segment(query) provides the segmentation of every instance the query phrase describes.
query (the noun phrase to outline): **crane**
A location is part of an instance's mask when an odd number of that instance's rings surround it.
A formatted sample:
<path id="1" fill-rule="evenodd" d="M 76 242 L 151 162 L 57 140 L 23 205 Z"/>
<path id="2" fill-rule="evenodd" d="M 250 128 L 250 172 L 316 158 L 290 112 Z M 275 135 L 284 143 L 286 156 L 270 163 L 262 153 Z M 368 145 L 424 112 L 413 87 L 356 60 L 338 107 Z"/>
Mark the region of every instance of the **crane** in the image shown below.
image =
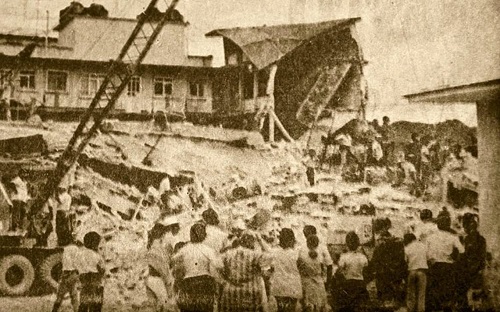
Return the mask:
<path id="1" fill-rule="evenodd" d="M 144 13 L 138 16 L 138 21 L 134 29 L 122 48 L 118 56 L 110 65 L 103 81 L 96 93 L 62 154 L 59 158 L 55 169 L 35 199 L 31 208 L 32 215 L 41 210 L 70 169 L 77 161 L 80 155 L 100 127 L 102 122 L 113 108 L 123 91 L 127 86 L 131 78 L 136 72 L 164 26 L 169 19 L 179 0 L 173 0 L 167 8 L 161 19 L 156 23 L 151 18 L 155 11 L 158 0 L 151 0 Z M 97 107 L 102 100 L 107 102 L 99 113 L 95 114 Z"/>

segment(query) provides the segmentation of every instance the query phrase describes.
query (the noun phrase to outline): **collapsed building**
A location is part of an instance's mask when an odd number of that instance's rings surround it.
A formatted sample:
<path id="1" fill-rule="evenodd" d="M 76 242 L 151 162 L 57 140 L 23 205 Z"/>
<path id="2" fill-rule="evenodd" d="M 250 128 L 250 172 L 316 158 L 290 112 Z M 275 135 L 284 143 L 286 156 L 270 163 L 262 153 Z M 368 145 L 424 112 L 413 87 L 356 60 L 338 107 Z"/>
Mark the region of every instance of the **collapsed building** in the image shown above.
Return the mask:
<path id="1" fill-rule="evenodd" d="M 363 68 L 365 62 L 356 38 L 355 24 L 361 19 L 354 18 L 317 23 L 220 29 L 211 31 L 206 35 L 223 37 L 226 66 L 220 69 L 220 74 L 214 78 L 214 110 L 216 114 L 233 118 L 244 115 L 259 119 L 267 117 L 266 124 L 270 126 L 266 131 L 270 137 L 274 137 L 274 122 L 286 138 L 289 134 L 295 139 L 312 125 L 319 115 L 325 113 L 325 109 L 333 110 L 362 111 L 364 103 Z"/>

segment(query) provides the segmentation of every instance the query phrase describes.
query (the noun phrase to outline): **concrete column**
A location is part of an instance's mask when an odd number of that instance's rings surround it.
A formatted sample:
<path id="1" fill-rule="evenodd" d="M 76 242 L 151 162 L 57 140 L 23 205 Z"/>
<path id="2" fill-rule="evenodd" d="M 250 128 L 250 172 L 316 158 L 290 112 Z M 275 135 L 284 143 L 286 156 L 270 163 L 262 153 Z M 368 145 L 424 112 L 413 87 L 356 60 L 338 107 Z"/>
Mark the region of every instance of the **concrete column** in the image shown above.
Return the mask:
<path id="1" fill-rule="evenodd" d="M 480 179 L 479 196 L 480 233 L 486 238 L 488 249 L 491 253 L 493 259 L 491 268 L 487 270 L 486 275 L 487 284 L 492 296 L 496 309 L 500 309 L 500 99 L 498 94 L 482 100 L 477 103 L 478 131 L 479 175 Z"/>

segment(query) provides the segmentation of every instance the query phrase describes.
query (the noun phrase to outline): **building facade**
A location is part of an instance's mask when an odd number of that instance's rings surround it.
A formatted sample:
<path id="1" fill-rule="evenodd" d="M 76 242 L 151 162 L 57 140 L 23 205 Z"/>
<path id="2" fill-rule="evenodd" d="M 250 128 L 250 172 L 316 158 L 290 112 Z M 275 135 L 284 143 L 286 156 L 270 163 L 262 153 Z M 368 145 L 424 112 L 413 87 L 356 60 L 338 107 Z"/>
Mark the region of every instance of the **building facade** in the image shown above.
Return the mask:
<path id="1" fill-rule="evenodd" d="M 57 41 L 52 38 L 47 44 L 39 42 L 30 57 L 23 60 L 14 72 L 12 99 L 22 104 L 36 102 L 48 111 L 67 111 L 81 112 L 89 105 L 105 76 L 111 60 L 115 59 L 138 21 L 134 19 L 102 18 L 83 16 L 76 16 L 68 23 L 58 25 L 55 29 L 59 34 Z M 183 115 L 211 113 L 212 109 L 211 66 L 211 56 L 190 56 L 187 51 L 186 22 L 169 22 L 165 26 L 143 62 L 138 75 L 133 77 L 115 107 L 115 112 L 141 114 L 162 111 Z M 14 66 L 15 56 L 26 46 L 26 38 L 11 36 L 7 38 L 0 38 L 0 67 L 3 79 L 2 86 L 6 83 L 7 74 Z"/>

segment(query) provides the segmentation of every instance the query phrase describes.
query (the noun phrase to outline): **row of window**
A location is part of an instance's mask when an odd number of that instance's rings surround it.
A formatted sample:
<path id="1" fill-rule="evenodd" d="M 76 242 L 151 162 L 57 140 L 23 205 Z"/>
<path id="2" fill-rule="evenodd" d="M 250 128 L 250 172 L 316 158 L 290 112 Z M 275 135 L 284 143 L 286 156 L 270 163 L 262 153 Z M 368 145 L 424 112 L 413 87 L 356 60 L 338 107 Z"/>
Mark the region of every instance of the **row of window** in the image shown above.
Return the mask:
<path id="1" fill-rule="evenodd" d="M 66 92 L 67 90 L 68 73 L 63 71 L 48 71 L 47 80 L 47 90 L 57 92 Z M 80 82 L 80 94 L 86 96 L 93 96 L 97 91 L 104 80 L 105 76 L 97 74 L 90 74 L 83 77 Z M 173 82 L 171 78 L 163 77 L 155 77 L 153 80 L 153 92 L 154 96 L 162 97 L 171 96 L 173 93 Z M 20 88 L 27 90 L 36 90 L 35 75 L 35 71 L 21 71 L 19 74 Z M 127 88 L 127 96 L 135 96 L 142 91 L 141 77 L 135 76 L 130 79 Z M 204 97 L 204 87 L 202 83 L 198 82 L 190 82 L 189 87 L 189 92 L 192 97 Z M 7 71 L 2 71 L 0 84 L 4 84 Z"/>

